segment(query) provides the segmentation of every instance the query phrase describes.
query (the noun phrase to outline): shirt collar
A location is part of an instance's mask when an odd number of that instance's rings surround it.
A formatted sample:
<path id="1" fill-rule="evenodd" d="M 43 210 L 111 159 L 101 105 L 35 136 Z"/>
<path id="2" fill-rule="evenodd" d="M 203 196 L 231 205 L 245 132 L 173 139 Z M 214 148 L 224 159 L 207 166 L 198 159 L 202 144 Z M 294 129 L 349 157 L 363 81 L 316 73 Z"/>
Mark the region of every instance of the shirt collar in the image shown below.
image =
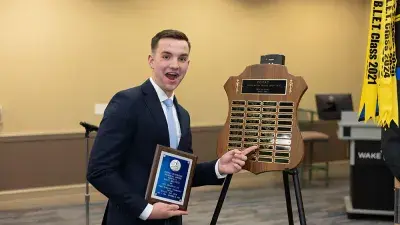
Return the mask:
<path id="1" fill-rule="evenodd" d="M 150 81 L 155 89 L 156 92 L 160 101 L 161 102 L 162 102 L 167 99 L 168 99 L 168 97 L 164 91 L 156 84 L 152 78 L 153 77 L 150 77 Z M 173 102 L 174 98 L 174 92 L 170 98 Z"/>

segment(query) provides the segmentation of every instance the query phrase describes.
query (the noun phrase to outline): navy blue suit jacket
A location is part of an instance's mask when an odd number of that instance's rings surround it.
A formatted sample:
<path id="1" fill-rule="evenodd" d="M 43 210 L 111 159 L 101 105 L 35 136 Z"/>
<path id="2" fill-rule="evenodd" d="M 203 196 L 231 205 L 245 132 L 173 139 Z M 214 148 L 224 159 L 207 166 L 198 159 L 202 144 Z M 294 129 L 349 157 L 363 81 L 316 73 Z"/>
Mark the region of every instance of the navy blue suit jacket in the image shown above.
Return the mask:
<path id="1" fill-rule="evenodd" d="M 88 166 L 87 179 L 96 189 L 107 197 L 108 201 L 102 224 L 113 225 L 155 225 L 162 224 L 177 225 L 181 224 L 181 217 L 177 217 L 166 220 L 149 220 L 144 221 L 138 218 L 148 204 L 144 197 L 157 143 L 169 147 L 168 125 L 160 102 L 156 92 L 148 78 L 142 85 L 118 92 L 111 99 L 105 111 L 97 133 L 91 153 Z M 205 185 L 221 185 L 225 179 L 218 179 L 215 173 L 215 164 L 217 160 L 201 163 L 196 165 L 193 181 L 193 187 Z M 186 152 L 193 153 L 192 146 L 192 138 L 189 113 L 174 99 L 182 134 L 178 149 Z"/>

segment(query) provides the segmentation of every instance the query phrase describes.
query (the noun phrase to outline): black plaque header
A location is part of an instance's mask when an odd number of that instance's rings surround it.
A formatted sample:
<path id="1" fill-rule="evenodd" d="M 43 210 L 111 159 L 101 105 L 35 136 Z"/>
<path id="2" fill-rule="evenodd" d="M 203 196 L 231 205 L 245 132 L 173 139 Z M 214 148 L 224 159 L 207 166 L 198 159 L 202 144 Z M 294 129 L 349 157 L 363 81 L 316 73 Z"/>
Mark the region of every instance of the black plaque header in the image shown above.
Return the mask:
<path id="1" fill-rule="evenodd" d="M 286 79 L 243 79 L 242 82 L 242 94 L 265 94 L 282 95 L 286 95 L 287 81 Z"/>

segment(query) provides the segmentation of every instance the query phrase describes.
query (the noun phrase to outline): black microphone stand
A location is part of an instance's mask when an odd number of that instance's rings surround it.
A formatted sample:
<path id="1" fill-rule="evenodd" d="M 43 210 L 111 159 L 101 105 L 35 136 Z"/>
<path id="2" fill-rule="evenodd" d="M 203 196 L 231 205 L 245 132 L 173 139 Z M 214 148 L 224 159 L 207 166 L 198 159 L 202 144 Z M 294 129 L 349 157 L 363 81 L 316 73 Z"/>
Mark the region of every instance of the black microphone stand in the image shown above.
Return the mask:
<path id="1" fill-rule="evenodd" d="M 80 125 L 84 127 L 85 129 L 86 148 L 86 170 L 87 170 L 89 158 L 89 137 L 91 132 L 98 131 L 98 127 L 87 123 L 85 122 L 80 122 Z M 90 223 L 90 214 L 89 206 L 90 200 L 89 187 L 89 183 L 87 179 L 85 174 L 86 186 L 85 198 L 86 216 L 86 225 L 89 225 Z"/>

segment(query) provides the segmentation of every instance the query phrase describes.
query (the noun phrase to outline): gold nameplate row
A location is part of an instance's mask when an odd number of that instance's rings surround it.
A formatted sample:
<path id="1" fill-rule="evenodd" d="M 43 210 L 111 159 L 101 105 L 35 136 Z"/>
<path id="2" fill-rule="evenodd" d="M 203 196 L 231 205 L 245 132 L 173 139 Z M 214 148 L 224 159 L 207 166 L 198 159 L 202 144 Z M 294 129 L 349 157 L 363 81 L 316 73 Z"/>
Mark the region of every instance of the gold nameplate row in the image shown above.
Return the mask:
<path id="1" fill-rule="evenodd" d="M 233 100 L 229 120 L 229 131 L 228 150 L 241 149 L 256 145 L 260 147 L 253 154 L 249 155 L 249 159 L 259 162 L 272 163 L 281 163 L 286 164 L 290 163 L 290 156 L 292 133 L 293 119 L 293 115 L 295 107 L 294 102 L 282 101 L 257 101 Z"/>

